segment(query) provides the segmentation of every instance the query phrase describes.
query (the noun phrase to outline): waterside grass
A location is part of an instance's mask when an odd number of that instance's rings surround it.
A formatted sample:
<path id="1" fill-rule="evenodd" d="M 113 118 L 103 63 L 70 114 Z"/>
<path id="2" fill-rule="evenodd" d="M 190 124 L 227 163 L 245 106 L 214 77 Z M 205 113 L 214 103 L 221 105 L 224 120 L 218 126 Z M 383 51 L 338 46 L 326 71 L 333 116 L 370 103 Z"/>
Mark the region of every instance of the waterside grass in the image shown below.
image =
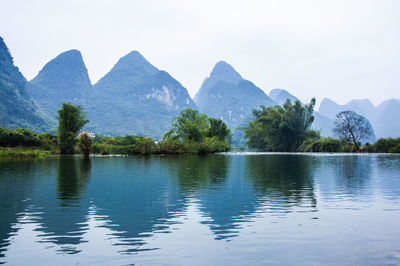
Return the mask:
<path id="1" fill-rule="evenodd" d="M 50 155 L 50 151 L 49 151 L 34 149 L 14 148 L 0 148 L 0 158 L 14 158 L 18 159 L 31 158 L 44 158 Z"/>

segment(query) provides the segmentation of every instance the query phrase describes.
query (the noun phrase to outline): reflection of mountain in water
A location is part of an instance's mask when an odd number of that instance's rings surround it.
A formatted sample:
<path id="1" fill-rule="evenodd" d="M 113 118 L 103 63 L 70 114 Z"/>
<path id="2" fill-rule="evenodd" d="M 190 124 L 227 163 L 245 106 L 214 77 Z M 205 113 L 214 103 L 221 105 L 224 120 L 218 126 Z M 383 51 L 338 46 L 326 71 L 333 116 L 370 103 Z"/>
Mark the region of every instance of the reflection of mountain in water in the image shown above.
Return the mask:
<path id="1" fill-rule="evenodd" d="M 13 227 L 17 222 L 18 219 L 31 202 L 29 200 L 33 184 L 32 179 L 35 175 L 35 173 L 40 166 L 36 163 L 31 161 L 25 162 L 18 161 L 0 160 L 0 222 L 0 265 L 1 263 L 1 258 L 4 257 L 4 252 L 10 243 L 9 238 L 17 232 L 17 228 Z M 28 176 L 25 175 L 29 170 L 32 174 Z"/>
<path id="2" fill-rule="evenodd" d="M 88 189 L 88 195 L 93 201 L 93 205 L 97 207 L 96 214 L 100 217 L 104 216 L 110 221 L 106 224 L 114 231 L 120 232 L 113 236 L 119 238 L 121 245 L 132 245 L 131 249 L 123 251 L 126 252 L 134 252 L 139 250 L 139 246 L 144 243 L 143 237 L 149 237 L 154 231 L 168 232 L 167 229 L 169 224 L 168 220 L 180 214 L 185 209 L 185 201 L 180 196 L 178 187 L 172 181 L 170 177 L 173 173 L 169 172 L 165 164 L 160 163 L 160 159 L 156 157 L 147 158 L 139 157 L 129 157 L 122 160 L 119 158 L 109 158 L 102 160 L 96 160 L 93 166 L 93 174 L 96 178 L 91 183 Z"/>
<path id="3" fill-rule="evenodd" d="M 243 222 L 248 221 L 249 217 L 255 212 L 258 204 L 256 196 L 252 192 L 251 185 L 248 179 L 244 178 L 244 168 L 243 161 L 236 157 L 221 156 L 221 161 L 224 160 L 231 162 L 227 165 L 221 164 L 220 167 L 225 168 L 226 181 L 220 184 L 211 190 L 199 191 L 196 197 L 199 201 L 200 209 L 209 220 L 202 223 L 209 225 L 214 234 L 216 234 L 216 239 L 224 239 L 228 240 L 233 237 L 238 236 L 239 230 L 242 226 Z M 209 178 L 213 178 L 211 174 Z"/>
<path id="4" fill-rule="evenodd" d="M 215 239 L 224 239 L 237 235 L 237 229 L 240 228 L 239 222 L 242 215 L 248 214 L 255 209 L 251 207 L 251 190 L 248 189 L 248 184 L 242 184 L 242 180 L 246 183 L 248 182 L 242 178 L 237 179 L 240 175 L 231 176 L 231 173 L 239 170 L 232 164 L 230 156 L 216 155 L 208 156 L 188 156 L 180 157 L 179 159 L 168 157 L 164 160 L 170 168 L 172 173 L 176 173 L 177 182 L 182 193 L 187 197 L 194 198 L 199 205 L 204 217 L 207 219 L 201 223 L 208 224 L 211 230 L 217 235 Z M 242 167 L 240 164 L 236 166 Z M 235 167 L 235 169 L 230 168 Z"/>

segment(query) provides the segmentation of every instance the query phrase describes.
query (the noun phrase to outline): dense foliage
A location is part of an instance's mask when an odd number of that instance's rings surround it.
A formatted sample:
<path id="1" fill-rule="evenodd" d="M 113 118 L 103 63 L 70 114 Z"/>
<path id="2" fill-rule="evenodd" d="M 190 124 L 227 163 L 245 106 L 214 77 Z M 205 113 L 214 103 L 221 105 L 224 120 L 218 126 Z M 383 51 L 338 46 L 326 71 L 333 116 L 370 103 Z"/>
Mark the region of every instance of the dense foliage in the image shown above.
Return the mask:
<path id="1" fill-rule="evenodd" d="M 310 128 L 314 120 L 313 111 L 315 104 L 315 100 L 314 97 L 308 105 L 302 105 L 299 100 L 293 104 L 288 100 L 282 107 L 278 106 L 267 108 L 261 105 L 261 110 L 253 110 L 254 120 L 249 123 L 248 127 L 244 128 L 245 134 L 245 138 L 247 138 L 247 146 L 258 150 L 267 151 L 297 151 L 300 145 L 309 137 L 315 133 Z"/>
<path id="2" fill-rule="evenodd" d="M 88 133 L 87 132 L 83 132 L 79 135 L 78 140 L 78 145 L 80 150 L 84 156 L 84 157 L 88 158 L 91 150 L 92 141 Z"/>
<path id="3" fill-rule="evenodd" d="M 154 152 L 155 148 L 155 144 L 154 140 L 145 137 L 135 136 L 113 137 L 96 136 L 96 137 L 93 141 L 92 149 L 92 153 L 105 155 L 112 154 L 123 154 L 127 155 L 142 154 L 149 154 Z"/>
<path id="4" fill-rule="evenodd" d="M 181 116 L 174 118 L 172 122 L 172 129 L 164 135 L 164 141 L 159 146 L 159 152 L 168 152 L 169 149 L 171 153 L 183 153 L 179 151 L 186 153 L 200 153 L 198 154 L 225 151 L 229 150 L 230 129 L 226 125 L 221 119 L 212 118 L 200 113 L 196 110 L 190 109 L 181 110 Z"/>
<path id="5" fill-rule="evenodd" d="M 373 145 L 371 145 L 370 150 L 374 152 L 385 153 L 400 153 L 400 138 L 381 138 Z"/>
<path id="6" fill-rule="evenodd" d="M 299 148 L 299 151 L 304 152 L 339 152 L 344 151 L 344 147 L 342 142 L 339 140 L 331 138 L 321 138 L 316 140 L 308 139 L 305 141 L 303 143 Z"/>
<path id="7" fill-rule="evenodd" d="M 58 118 L 59 122 L 58 127 L 58 142 L 61 154 L 74 154 L 75 148 L 77 141 L 77 137 L 80 129 L 89 121 L 85 119 L 85 115 L 82 111 L 82 107 L 73 105 L 68 103 L 63 103 L 62 108 L 58 112 Z"/>
<path id="8" fill-rule="evenodd" d="M 32 131 L 28 129 L 20 129 L 22 128 L 14 129 L 0 128 L 0 147 L 40 147 L 48 150 L 56 148 L 57 140 L 57 136 L 47 133 L 37 134 Z"/>

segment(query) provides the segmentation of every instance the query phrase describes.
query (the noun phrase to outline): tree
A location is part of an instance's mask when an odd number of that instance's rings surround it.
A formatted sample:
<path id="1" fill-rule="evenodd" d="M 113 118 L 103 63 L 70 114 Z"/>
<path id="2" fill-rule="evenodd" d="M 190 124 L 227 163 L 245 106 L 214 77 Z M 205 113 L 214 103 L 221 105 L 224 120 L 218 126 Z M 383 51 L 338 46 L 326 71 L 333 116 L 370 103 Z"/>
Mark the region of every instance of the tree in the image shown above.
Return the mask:
<path id="1" fill-rule="evenodd" d="M 78 133 L 83 126 L 90 121 L 85 119 L 85 115 L 82 111 L 82 106 L 75 106 L 69 103 L 63 103 L 62 108 L 58 112 L 58 118 L 59 122 L 58 127 L 58 143 L 60 150 L 60 154 L 73 154 L 75 145 L 76 145 Z"/>
<path id="2" fill-rule="evenodd" d="M 81 151 L 84 155 L 85 158 L 88 158 L 91 150 L 91 146 L 92 142 L 90 137 L 88 133 L 86 132 L 84 132 L 80 134 L 78 138 L 79 140 L 78 144 Z"/>
<path id="3" fill-rule="evenodd" d="M 208 116 L 209 126 L 207 134 L 207 137 L 217 137 L 219 140 L 224 141 L 225 141 L 228 136 L 230 135 L 231 131 L 224 122 L 220 119 L 213 118 Z"/>
<path id="4" fill-rule="evenodd" d="M 181 111 L 181 116 L 173 119 L 172 124 L 172 129 L 164 135 L 164 139 L 169 139 L 182 141 L 186 142 L 189 141 L 193 141 L 197 142 L 202 141 L 209 126 L 208 118 L 205 114 L 201 114 L 196 110 L 190 109 L 186 109 Z"/>
<path id="5" fill-rule="evenodd" d="M 261 105 L 261 110 L 253 110 L 254 120 L 250 122 L 248 127 L 244 128 L 245 132 L 245 138 L 247 138 L 247 147 L 254 148 L 260 150 L 289 151 L 296 151 L 303 141 L 309 137 L 312 132 L 310 128 L 314 120 L 313 111 L 315 104 L 315 100 L 314 97 L 308 105 L 304 105 L 299 101 L 297 101 L 292 105 L 289 99 L 283 106 L 278 106 L 267 108 Z"/>
<path id="6" fill-rule="evenodd" d="M 347 142 L 352 142 L 355 146 L 357 150 L 360 148 L 359 143 L 361 140 L 369 137 L 374 135 L 372 127 L 367 119 L 360 115 L 359 115 L 353 111 L 348 110 L 340 112 L 336 115 L 335 126 L 333 132 L 337 135 L 343 140 Z"/>

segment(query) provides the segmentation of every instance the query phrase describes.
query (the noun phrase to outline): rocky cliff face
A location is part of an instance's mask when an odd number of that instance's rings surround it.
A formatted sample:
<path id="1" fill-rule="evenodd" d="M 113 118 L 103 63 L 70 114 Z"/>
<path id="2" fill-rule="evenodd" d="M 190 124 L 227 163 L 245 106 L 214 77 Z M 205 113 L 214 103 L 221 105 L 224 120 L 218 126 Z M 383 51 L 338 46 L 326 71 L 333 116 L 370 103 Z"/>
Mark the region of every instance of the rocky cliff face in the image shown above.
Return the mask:
<path id="1" fill-rule="evenodd" d="M 227 123 L 230 128 L 234 129 L 250 116 L 252 109 L 258 108 L 262 105 L 267 106 L 273 106 L 277 103 L 269 97 L 259 88 L 249 81 L 242 78 L 240 74 L 230 65 L 223 61 L 219 61 L 214 67 L 209 77 L 206 78 L 194 99 L 201 112 L 213 117 L 220 118 Z"/>
<path id="2" fill-rule="evenodd" d="M 68 102 L 77 105 L 85 106 L 87 98 L 87 93 L 92 86 L 88 74 L 86 67 L 83 61 L 81 53 L 77 50 L 71 50 L 62 53 L 45 65 L 35 78 L 30 81 L 27 87 L 28 91 L 32 96 L 37 105 L 51 118 L 54 124 L 56 123 L 57 112 L 61 107 L 63 102 Z"/>
<path id="3" fill-rule="evenodd" d="M 6 45 L 0 36 L 0 127 L 15 128 L 28 128 L 38 132 L 44 131 L 49 129 L 49 119 L 39 109 L 33 101 L 26 89 L 26 80 L 20 72 L 18 68 L 14 66 L 12 57 Z"/>
<path id="4" fill-rule="evenodd" d="M 114 135 L 136 134 L 160 139 L 169 128 L 174 117 L 178 116 L 181 110 L 188 108 L 196 108 L 186 89 L 177 81 L 166 72 L 158 69 L 152 65 L 137 51 L 133 51 L 120 59 L 112 69 L 89 91 L 87 109 L 88 118 L 91 122 L 87 127 L 99 133 Z"/>

